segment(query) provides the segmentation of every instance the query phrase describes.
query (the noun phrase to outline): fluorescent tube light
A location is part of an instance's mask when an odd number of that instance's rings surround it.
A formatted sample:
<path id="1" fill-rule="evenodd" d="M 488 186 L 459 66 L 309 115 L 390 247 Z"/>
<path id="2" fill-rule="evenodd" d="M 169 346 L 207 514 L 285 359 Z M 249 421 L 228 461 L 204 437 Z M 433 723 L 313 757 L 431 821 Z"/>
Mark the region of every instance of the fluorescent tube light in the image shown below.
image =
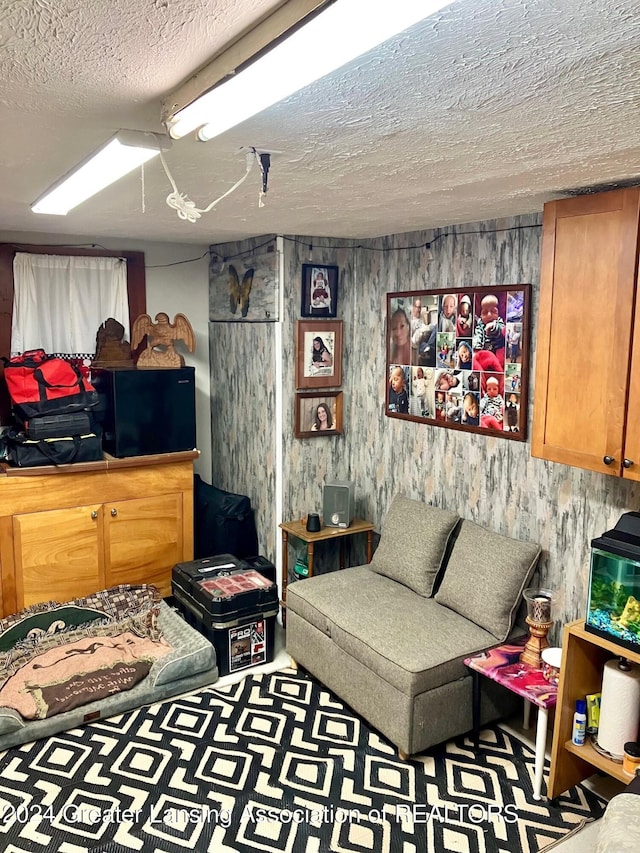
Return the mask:
<path id="1" fill-rule="evenodd" d="M 30 207 L 33 213 L 65 215 L 72 209 L 104 188 L 159 154 L 162 147 L 168 147 L 170 140 L 158 134 L 148 132 L 120 130 L 100 148 L 55 184 Z"/>
<path id="2" fill-rule="evenodd" d="M 369 0 L 336 0 L 334 2 L 233 77 L 221 83 L 172 116 L 167 125 L 172 138 L 180 138 L 197 129 L 199 140 L 207 141 L 328 74 L 451 3 L 451 0 Z"/>

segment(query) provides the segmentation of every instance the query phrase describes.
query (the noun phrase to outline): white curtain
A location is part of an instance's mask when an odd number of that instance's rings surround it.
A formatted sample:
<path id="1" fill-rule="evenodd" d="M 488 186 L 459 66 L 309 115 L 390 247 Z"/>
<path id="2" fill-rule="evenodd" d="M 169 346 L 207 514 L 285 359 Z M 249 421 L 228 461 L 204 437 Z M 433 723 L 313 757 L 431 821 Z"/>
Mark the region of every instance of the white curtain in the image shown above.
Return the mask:
<path id="1" fill-rule="evenodd" d="M 125 327 L 125 338 L 130 341 L 126 260 L 117 258 L 16 253 L 14 260 L 14 294 L 11 347 L 12 356 L 34 348 L 43 348 L 47 353 L 74 354 L 94 354 L 96 346 L 96 334 L 101 324 L 112 316 Z"/>

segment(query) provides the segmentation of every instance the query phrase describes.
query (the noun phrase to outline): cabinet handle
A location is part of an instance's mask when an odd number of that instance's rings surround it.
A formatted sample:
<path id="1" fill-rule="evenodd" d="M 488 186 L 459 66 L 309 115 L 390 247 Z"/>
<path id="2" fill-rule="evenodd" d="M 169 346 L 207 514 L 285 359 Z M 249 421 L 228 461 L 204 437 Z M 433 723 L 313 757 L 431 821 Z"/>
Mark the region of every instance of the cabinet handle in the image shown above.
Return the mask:
<path id="1" fill-rule="evenodd" d="M 92 511 L 91 514 L 91 518 L 95 520 L 98 516 L 98 512 L 96 511 Z"/>
<path id="2" fill-rule="evenodd" d="M 631 467 L 634 464 L 632 459 L 625 458 L 623 461 L 623 467 L 627 469 Z"/>
<path id="3" fill-rule="evenodd" d="M 604 455 L 603 460 L 604 464 L 608 466 L 612 464 L 615 460 L 613 456 Z"/>
<path id="4" fill-rule="evenodd" d="M 111 516 L 115 517 L 116 515 L 117 517 L 117 510 L 116 508 L 112 508 L 111 511 Z"/>

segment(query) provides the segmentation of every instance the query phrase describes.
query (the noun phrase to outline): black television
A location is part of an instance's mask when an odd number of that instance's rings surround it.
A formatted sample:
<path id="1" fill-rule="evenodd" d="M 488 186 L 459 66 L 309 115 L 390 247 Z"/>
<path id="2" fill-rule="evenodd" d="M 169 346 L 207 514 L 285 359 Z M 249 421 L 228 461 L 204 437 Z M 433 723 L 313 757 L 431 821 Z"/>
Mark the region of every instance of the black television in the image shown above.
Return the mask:
<path id="1" fill-rule="evenodd" d="M 106 452 L 117 458 L 193 450 L 196 446 L 195 403 L 195 367 L 183 367 L 164 369 L 100 369 L 93 371 L 91 379 L 100 398 L 95 414 L 103 429 L 103 447 Z"/>

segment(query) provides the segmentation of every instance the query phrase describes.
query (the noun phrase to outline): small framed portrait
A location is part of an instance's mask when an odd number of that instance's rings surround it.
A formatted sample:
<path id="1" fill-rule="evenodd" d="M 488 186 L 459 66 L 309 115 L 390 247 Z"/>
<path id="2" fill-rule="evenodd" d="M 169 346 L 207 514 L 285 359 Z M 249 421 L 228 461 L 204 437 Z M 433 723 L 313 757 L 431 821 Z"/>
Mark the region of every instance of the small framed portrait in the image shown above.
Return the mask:
<path id="1" fill-rule="evenodd" d="M 302 284 L 301 317 L 336 317 L 337 309 L 339 267 L 317 264 L 302 264 Z"/>
<path id="2" fill-rule="evenodd" d="M 342 383 L 342 339 L 343 325 L 342 321 L 298 321 L 296 325 L 296 389 L 305 389 L 339 387 Z"/>
<path id="3" fill-rule="evenodd" d="M 318 437 L 343 434 L 343 395 L 341 391 L 331 392 L 297 393 L 295 403 L 295 417 L 294 434 L 296 438 L 303 438 Z"/>

